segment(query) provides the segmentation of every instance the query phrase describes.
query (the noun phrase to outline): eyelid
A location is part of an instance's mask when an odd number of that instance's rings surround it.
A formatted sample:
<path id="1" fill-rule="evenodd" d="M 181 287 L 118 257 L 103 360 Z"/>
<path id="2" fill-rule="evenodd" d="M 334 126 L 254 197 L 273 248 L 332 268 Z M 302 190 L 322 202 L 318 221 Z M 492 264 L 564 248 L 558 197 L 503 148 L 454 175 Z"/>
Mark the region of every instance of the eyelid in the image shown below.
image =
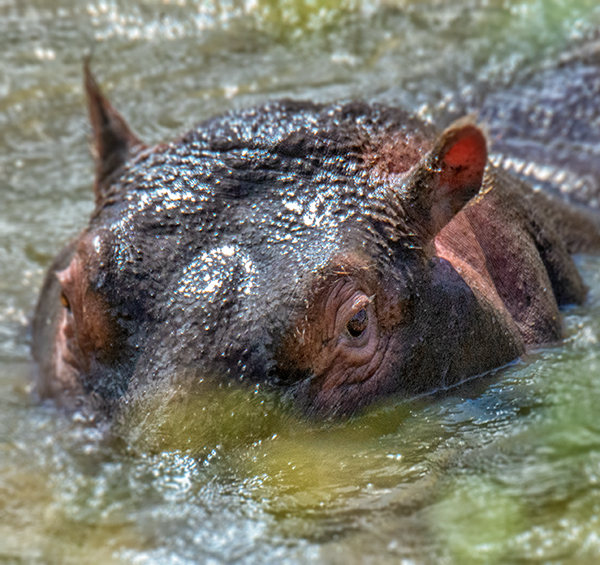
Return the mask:
<path id="1" fill-rule="evenodd" d="M 70 266 L 65 269 L 60 271 L 56 271 L 56 276 L 60 284 L 63 289 L 68 287 L 73 283 L 73 279 Z"/>
<path id="2" fill-rule="evenodd" d="M 362 290 L 355 290 L 352 295 L 347 298 L 340 306 L 337 313 L 335 325 L 335 335 L 342 337 L 345 335 L 347 326 L 350 320 L 359 312 L 363 309 L 370 309 L 373 297 L 369 297 Z"/>
<path id="3" fill-rule="evenodd" d="M 363 295 L 357 297 L 354 302 L 349 312 L 350 313 L 349 320 L 353 318 L 353 316 L 357 314 L 360 310 L 365 309 L 372 303 L 375 295 L 369 296 Z"/>

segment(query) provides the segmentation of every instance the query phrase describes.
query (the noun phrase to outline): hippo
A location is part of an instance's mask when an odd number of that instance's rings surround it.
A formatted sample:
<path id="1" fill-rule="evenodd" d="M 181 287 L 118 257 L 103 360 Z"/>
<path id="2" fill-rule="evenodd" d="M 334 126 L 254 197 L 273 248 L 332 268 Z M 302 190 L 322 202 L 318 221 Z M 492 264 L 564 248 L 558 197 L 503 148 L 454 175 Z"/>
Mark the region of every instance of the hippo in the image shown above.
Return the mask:
<path id="1" fill-rule="evenodd" d="M 302 414 L 324 417 L 351 415 L 385 398 L 407 398 L 447 388 L 515 361 L 535 345 L 558 342 L 562 337 L 561 306 L 583 303 L 587 292 L 571 254 L 600 250 L 599 220 L 593 214 L 555 199 L 489 163 L 486 134 L 473 118 L 461 118 L 441 132 L 402 109 L 363 102 L 328 104 L 282 100 L 212 118 L 171 142 L 150 146 L 143 143 L 105 96 L 86 65 L 85 80 L 95 162 L 95 207 L 87 227 L 57 255 L 46 276 L 33 319 L 32 337 L 37 393 L 70 410 L 86 404 L 108 414 L 144 390 L 180 379 L 265 386 L 289 400 Z"/>

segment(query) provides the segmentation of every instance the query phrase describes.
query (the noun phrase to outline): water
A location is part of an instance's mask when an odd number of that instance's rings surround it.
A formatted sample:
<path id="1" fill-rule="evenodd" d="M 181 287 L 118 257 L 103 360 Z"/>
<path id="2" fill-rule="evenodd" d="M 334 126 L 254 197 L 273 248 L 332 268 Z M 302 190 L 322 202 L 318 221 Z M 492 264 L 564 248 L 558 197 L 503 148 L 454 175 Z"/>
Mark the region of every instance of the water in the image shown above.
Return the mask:
<path id="1" fill-rule="evenodd" d="M 566 312 L 566 343 L 534 351 L 525 361 L 448 393 L 403 403 L 390 403 L 350 422 L 305 423 L 280 412 L 267 396 L 216 389 L 200 391 L 183 413 L 174 402 L 163 407 L 151 421 L 141 413 L 126 414 L 109 433 L 84 413 L 72 417 L 30 400 L 28 320 L 43 273 L 58 248 L 84 226 L 92 207 L 92 163 L 87 149 L 89 131 L 82 99 L 81 62 L 85 53 L 93 53 L 93 67 L 111 98 L 145 141 L 156 142 L 177 135 L 195 122 L 233 108 L 283 96 L 319 100 L 361 98 L 401 104 L 438 123 L 482 105 L 498 150 L 514 160 L 545 145 L 562 156 L 594 156 L 600 151 L 600 133 L 565 132 L 558 145 L 545 139 L 570 122 L 572 107 L 594 112 L 594 81 L 575 83 L 567 109 L 526 116 L 532 129 L 504 127 L 516 113 L 497 111 L 518 107 L 519 116 L 566 88 L 559 69 L 572 77 L 597 75 L 600 8 L 591 0 L 0 0 L 0 563 L 584 563 L 600 562 L 600 260 L 588 257 L 578 259 L 591 293 L 587 305 Z M 593 158 L 565 173 L 584 171 L 589 184 L 565 187 L 576 195 L 597 189 Z"/>

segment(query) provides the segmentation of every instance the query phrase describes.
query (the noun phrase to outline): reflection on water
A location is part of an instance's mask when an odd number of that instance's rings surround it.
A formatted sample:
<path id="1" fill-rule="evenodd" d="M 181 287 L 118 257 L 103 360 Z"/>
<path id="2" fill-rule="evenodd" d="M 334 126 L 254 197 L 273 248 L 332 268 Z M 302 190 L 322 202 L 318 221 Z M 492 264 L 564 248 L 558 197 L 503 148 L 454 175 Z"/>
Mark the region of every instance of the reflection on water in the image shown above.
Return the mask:
<path id="1" fill-rule="evenodd" d="M 427 118 L 446 119 L 483 102 L 500 148 L 509 151 L 534 130 L 519 128 L 531 118 L 540 145 L 572 116 L 553 111 L 548 129 L 525 114 L 550 98 L 536 95 L 536 83 L 552 94 L 562 71 L 553 64 L 563 53 L 585 52 L 585 77 L 595 70 L 600 11 L 596 1 L 461 0 L 457 2 L 293 0 L 147 1 L 0 0 L 0 382 L 0 563 L 400 563 L 481 563 L 538 562 L 593 563 L 600 560 L 600 430 L 595 409 L 600 403 L 600 259 L 579 260 L 591 290 L 589 305 L 567 311 L 565 344 L 540 350 L 510 368 L 442 395 L 383 406 L 351 421 L 320 424 L 298 420 L 261 393 L 206 386 L 184 391 L 187 402 L 178 402 L 177 391 L 122 412 L 112 429 L 83 413 L 71 417 L 30 400 L 27 322 L 43 272 L 59 246 L 80 229 L 91 209 L 91 163 L 86 146 L 88 130 L 82 103 L 81 58 L 88 51 L 105 88 L 144 139 L 158 142 L 213 114 L 282 96 L 327 100 L 358 97 L 403 104 Z M 600 138 L 570 136 L 560 147 L 563 156 L 600 152 Z M 577 109 L 585 95 L 582 81 L 566 92 Z M 501 128 L 513 114 L 495 110 L 518 107 L 522 121 Z M 564 71 L 575 81 L 579 66 Z M 573 168 L 596 174 L 586 163 Z"/>

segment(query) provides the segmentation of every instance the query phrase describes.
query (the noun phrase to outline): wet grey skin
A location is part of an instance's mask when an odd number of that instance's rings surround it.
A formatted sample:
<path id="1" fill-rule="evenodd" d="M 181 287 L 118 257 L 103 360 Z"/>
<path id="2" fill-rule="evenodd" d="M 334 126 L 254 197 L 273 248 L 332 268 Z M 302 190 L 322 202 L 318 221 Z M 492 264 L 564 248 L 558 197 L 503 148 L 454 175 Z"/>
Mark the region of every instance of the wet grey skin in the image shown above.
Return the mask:
<path id="1" fill-rule="evenodd" d="M 488 163 L 486 137 L 474 123 L 463 119 L 440 133 L 399 109 L 363 103 L 320 105 L 307 102 L 281 101 L 211 119 L 172 142 L 147 148 L 103 95 L 87 68 L 86 83 L 96 159 L 95 208 L 88 227 L 60 253 L 48 272 L 33 322 L 33 354 L 38 365 L 37 392 L 71 409 L 85 404 L 108 414 L 146 391 L 183 381 L 241 382 L 241 386 L 261 384 L 279 392 L 304 414 L 319 416 L 348 415 L 391 394 L 403 398 L 447 387 L 513 361 L 532 345 L 560 340 L 562 333 L 559 305 L 585 300 L 585 288 L 569 254 L 600 249 L 600 236 L 594 218 L 552 200 Z"/>

